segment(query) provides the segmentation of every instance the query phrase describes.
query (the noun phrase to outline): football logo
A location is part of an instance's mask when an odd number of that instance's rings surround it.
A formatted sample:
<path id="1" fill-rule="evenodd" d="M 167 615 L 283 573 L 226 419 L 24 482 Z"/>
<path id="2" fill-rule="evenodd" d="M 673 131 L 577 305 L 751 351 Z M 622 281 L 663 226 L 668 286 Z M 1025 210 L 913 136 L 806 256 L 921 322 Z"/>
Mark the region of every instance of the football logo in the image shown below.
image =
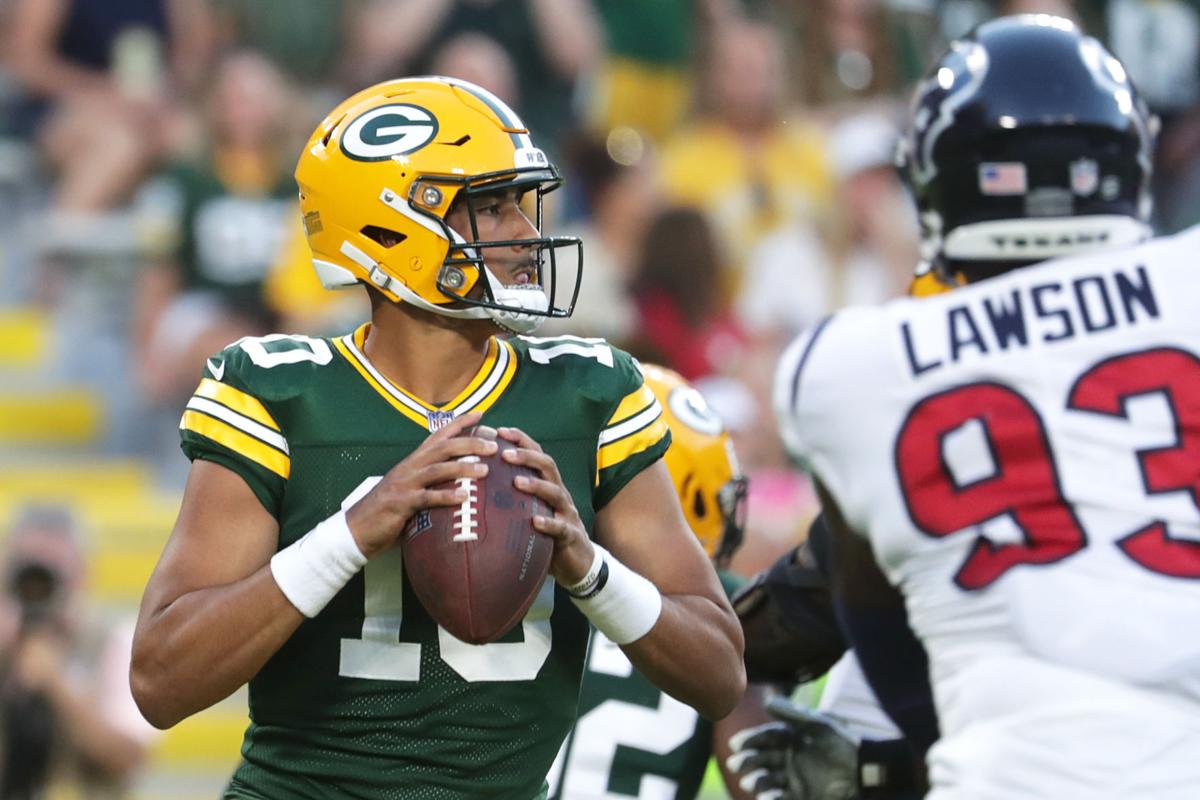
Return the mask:
<path id="1" fill-rule="evenodd" d="M 720 435 L 724 429 L 721 419 L 707 404 L 700 392 L 691 387 L 680 386 L 673 389 L 668 396 L 668 406 L 675 416 L 684 424 L 700 433 L 712 436 Z"/>
<path id="2" fill-rule="evenodd" d="M 437 134 L 439 127 L 437 119 L 427 109 L 411 104 L 391 104 L 372 109 L 359 116 L 349 124 L 341 138 L 341 146 L 346 155 L 359 161 L 379 161 L 414 152 L 428 145 Z"/>

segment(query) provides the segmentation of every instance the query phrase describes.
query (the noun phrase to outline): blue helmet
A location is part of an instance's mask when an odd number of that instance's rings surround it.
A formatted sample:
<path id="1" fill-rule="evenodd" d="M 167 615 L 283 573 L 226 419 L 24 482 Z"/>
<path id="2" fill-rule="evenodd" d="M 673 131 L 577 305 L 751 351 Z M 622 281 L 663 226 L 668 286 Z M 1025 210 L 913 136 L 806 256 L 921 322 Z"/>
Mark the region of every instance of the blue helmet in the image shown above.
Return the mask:
<path id="1" fill-rule="evenodd" d="M 959 274 L 971 280 L 1056 256 L 1139 241 L 1149 236 L 1151 163 L 1157 120 L 1149 113 L 1120 62 L 1095 39 L 1083 34 L 1071 21 L 1048 15 L 1021 15 L 990 20 L 953 44 L 916 88 L 908 127 L 897 158 L 916 200 L 920 216 L 924 264 L 949 279 Z"/>

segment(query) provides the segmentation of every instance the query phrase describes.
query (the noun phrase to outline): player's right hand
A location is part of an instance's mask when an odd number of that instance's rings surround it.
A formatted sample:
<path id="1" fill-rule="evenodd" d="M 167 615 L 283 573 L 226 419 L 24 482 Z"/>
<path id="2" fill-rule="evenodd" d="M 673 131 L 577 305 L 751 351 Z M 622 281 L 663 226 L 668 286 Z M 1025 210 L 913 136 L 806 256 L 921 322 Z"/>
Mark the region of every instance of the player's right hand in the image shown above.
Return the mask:
<path id="1" fill-rule="evenodd" d="M 805 708 L 783 697 L 773 697 L 767 704 L 767 709 L 777 720 L 736 732 L 728 742 L 733 753 L 725 760 L 729 771 L 739 776 L 739 785 L 758 800 L 852 800 L 858 796 L 858 740 L 833 719 Z"/>
<path id="2" fill-rule="evenodd" d="M 393 545 L 402 533 L 410 518 L 420 510 L 432 507 L 457 505 L 466 499 L 465 491 L 455 488 L 432 489 L 438 484 L 464 478 L 480 478 L 487 474 L 487 465 L 459 459 L 465 456 L 487 456 L 496 452 L 497 446 L 494 436 L 459 436 L 463 431 L 478 423 L 483 415 L 470 412 L 457 417 L 443 428 L 433 433 L 417 448 L 388 472 L 374 488 L 347 511 L 346 520 L 360 550 L 369 558 Z"/>

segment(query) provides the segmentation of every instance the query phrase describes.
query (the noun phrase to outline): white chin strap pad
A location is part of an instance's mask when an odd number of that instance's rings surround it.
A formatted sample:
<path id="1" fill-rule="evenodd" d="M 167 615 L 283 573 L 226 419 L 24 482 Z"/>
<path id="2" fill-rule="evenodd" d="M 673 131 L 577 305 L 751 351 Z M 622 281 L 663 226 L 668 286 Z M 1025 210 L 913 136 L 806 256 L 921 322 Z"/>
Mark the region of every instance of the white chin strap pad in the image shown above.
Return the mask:
<path id="1" fill-rule="evenodd" d="M 489 316 L 500 326 L 509 331 L 520 335 L 532 333 L 540 327 L 546 318 L 545 314 L 549 309 L 549 300 L 541 287 L 535 284 L 517 284 L 505 286 L 485 266 L 484 270 L 495 304 L 507 306 L 506 309 L 490 308 L 486 309 Z"/>

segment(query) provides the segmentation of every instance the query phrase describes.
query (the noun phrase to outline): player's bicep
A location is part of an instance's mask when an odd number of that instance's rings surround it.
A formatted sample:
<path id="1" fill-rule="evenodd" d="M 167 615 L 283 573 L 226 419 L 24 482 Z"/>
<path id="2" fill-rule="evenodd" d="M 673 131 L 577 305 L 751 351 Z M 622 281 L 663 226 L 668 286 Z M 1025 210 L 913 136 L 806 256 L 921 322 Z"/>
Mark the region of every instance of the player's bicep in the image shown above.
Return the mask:
<path id="1" fill-rule="evenodd" d="M 228 468 L 207 460 L 196 460 L 192 467 L 176 524 L 148 584 L 143 601 L 143 614 L 158 612 L 183 595 L 199 589 L 229 584 L 249 576 L 267 564 L 276 550 L 278 538 L 278 523 L 265 509 L 259 499 L 243 478 Z"/>
<path id="2" fill-rule="evenodd" d="M 596 539 L 620 561 L 654 582 L 663 594 L 686 594 L 706 597 L 723 606 L 729 606 L 718 578 L 704 551 L 688 526 L 666 466 L 660 459 L 639 472 L 598 513 L 596 519 Z"/>

